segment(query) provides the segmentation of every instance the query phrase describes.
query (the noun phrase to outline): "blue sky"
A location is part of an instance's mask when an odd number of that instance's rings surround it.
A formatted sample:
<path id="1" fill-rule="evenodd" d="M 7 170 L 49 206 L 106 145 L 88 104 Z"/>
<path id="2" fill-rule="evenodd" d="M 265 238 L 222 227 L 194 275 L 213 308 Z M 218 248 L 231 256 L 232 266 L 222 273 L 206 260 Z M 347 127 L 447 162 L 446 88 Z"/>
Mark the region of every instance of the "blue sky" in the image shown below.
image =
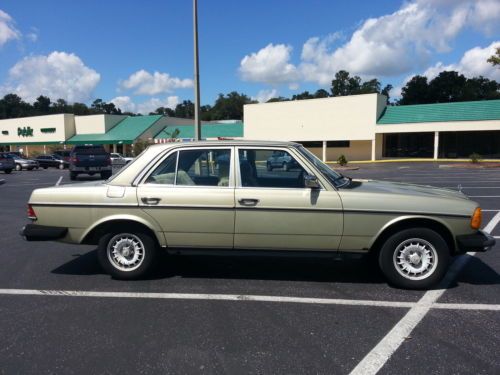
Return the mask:
<path id="1" fill-rule="evenodd" d="M 431 77 L 442 69 L 456 69 L 467 75 L 484 75 L 500 81 L 500 71 L 485 63 L 485 58 L 500 42 L 500 0 L 329 1 L 311 0 L 255 0 L 251 2 L 222 0 L 199 0 L 200 60 L 202 104 L 212 104 L 218 94 L 235 90 L 261 100 L 277 95 L 290 96 L 298 92 L 327 88 L 336 70 L 344 69 L 365 78 L 378 77 L 384 83 L 392 83 L 397 94 L 406 78 L 414 74 L 425 74 Z M 76 101 L 90 102 L 96 98 L 113 101 L 123 109 L 146 112 L 160 105 L 174 106 L 179 101 L 193 98 L 192 17 L 192 2 L 188 0 L 128 1 L 3 0 L 0 6 L 0 94 L 14 91 L 29 101 L 40 94 Z"/>

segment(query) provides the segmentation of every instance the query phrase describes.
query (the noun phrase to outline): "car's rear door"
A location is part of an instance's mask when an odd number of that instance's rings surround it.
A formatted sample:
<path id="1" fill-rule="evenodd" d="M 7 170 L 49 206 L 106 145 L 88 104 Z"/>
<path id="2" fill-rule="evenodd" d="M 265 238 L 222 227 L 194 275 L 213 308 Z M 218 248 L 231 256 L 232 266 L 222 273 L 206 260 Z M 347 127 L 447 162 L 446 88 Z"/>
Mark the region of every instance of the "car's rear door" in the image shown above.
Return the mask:
<path id="1" fill-rule="evenodd" d="M 152 172 L 144 177 L 137 190 L 139 206 L 155 219 L 161 226 L 169 247 L 232 248 L 234 235 L 234 179 L 231 166 L 234 158 L 232 147 L 210 147 L 188 147 L 177 149 L 171 152 L 152 168 Z"/>
<path id="2" fill-rule="evenodd" d="M 343 216 L 341 200 L 336 190 L 325 185 L 318 189 L 312 189 L 304 187 L 304 174 L 314 174 L 306 164 L 297 161 L 297 155 L 292 155 L 293 151 L 288 149 L 276 149 L 268 147 L 237 147 L 235 203 L 236 207 L 234 244 L 236 248 L 305 250 L 334 250 L 338 249 L 343 229 Z M 294 160 L 293 167 L 288 170 L 280 169 L 267 170 L 266 161 L 281 150 L 281 154 Z"/>

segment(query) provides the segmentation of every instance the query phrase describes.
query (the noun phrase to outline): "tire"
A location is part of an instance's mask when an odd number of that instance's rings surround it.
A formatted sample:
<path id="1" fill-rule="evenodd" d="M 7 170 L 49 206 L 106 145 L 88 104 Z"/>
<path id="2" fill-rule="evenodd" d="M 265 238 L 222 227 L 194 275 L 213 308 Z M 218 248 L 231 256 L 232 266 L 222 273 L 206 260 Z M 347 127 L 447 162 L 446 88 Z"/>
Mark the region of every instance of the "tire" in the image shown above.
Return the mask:
<path id="1" fill-rule="evenodd" d="M 124 280 L 131 280 L 139 278 L 145 275 L 150 271 L 154 264 L 158 251 L 157 243 L 149 234 L 131 229 L 123 232 L 117 231 L 105 235 L 99 240 L 98 249 L 98 260 L 103 269 L 114 278 Z M 127 250 L 127 253 L 122 252 Z"/>
<path id="2" fill-rule="evenodd" d="M 65 164 L 59 164 L 58 168 L 61 170 L 63 170 L 65 168 L 64 165 Z"/>
<path id="3" fill-rule="evenodd" d="M 47 166 L 43 166 L 43 169 L 48 169 L 48 167 Z"/>
<path id="4" fill-rule="evenodd" d="M 431 229 L 425 228 L 414 228 L 400 231 L 389 237 L 383 245 L 379 254 L 379 265 L 383 273 L 391 284 L 404 289 L 426 289 L 438 283 L 443 277 L 447 270 L 450 259 L 450 252 L 447 244 L 441 235 Z M 418 256 L 424 255 L 424 258 Z M 415 257 L 412 261 L 411 257 Z"/>
<path id="5" fill-rule="evenodd" d="M 76 180 L 77 176 L 77 173 L 73 172 L 70 172 L 70 180 L 72 181 Z"/>
<path id="6" fill-rule="evenodd" d="M 267 171 L 271 171 L 273 170 L 272 166 L 270 162 L 267 162 L 266 167 L 267 167 Z"/>
<path id="7" fill-rule="evenodd" d="M 35 168 L 31 167 L 28 167 L 27 170 L 29 171 L 31 171 Z"/>
<path id="8" fill-rule="evenodd" d="M 4 172 L 6 174 L 10 174 L 12 171 L 12 169 L 5 169 Z"/>
<path id="9" fill-rule="evenodd" d="M 111 171 L 100 172 L 101 179 L 104 179 L 105 180 L 111 177 L 112 173 Z"/>
<path id="10" fill-rule="evenodd" d="M 22 166 L 18 164 L 16 164 L 15 169 L 17 171 L 21 171 L 22 170 Z"/>

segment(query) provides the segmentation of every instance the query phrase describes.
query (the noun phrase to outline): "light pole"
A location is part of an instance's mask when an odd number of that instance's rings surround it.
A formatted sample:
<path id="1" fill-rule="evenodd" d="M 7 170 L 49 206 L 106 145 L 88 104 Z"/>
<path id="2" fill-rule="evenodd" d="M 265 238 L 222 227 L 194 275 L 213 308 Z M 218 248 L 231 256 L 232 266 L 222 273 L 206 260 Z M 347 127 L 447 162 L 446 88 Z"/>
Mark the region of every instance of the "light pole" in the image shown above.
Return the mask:
<path id="1" fill-rule="evenodd" d="M 199 72 L 198 43 L 198 28 L 197 5 L 197 0 L 193 0 L 193 21 L 194 43 L 194 84 L 195 88 L 194 107 L 194 136 L 195 140 L 201 140 L 201 132 L 200 109 L 200 95 Z"/>

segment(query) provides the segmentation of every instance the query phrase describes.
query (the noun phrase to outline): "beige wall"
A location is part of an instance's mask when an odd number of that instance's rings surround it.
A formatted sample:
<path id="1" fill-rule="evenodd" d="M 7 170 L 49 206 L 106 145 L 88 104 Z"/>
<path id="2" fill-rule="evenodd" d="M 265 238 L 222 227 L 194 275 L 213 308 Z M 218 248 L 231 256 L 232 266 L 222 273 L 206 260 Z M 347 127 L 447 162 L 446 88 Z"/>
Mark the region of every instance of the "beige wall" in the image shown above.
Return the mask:
<path id="1" fill-rule="evenodd" d="M 493 130 L 500 130 L 500 120 L 489 120 L 485 121 L 466 121 L 444 122 L 411 123 L 398 124 L 378 125 L 376 127 L 376 133 L 398 133 L 421 132 L 433 132 L 437 131 L 441 132 L 448 131 L 470 131 Z"/>
<path id="2" fill-rule="evenodd" d="M 244 105 L 244 139 L 296 141 L 349 140 L 372 140 L 375 135 L 375 126 L 378 114 L 382 111 L 385 104 L 385 96 L 377 94 L 366 94 L 340 97 L 257 104 Z"/>
<path id="3" fill-rule="evenodd" d="M 124 115 L 109 115 L 99 114 L 97 115 L 79 116 L 75 117 L 75 122 L 76 134 L 102 134 L 107 132 L 125 118 L 128 116 Z"/>
<path id="4" fill-rule="evenodd" d="M 341 148 L 331 147 L 327 148 L 326 159 L 328 161 L 336 161 L 339 156 L 343 154 L 349 161 L 371 160 L 371 141 L 350 141 L 350 147 L 346 148 Z M 323 155 L 323 149 L 319 147 L 317 148 L 307 148 L 312 152 L 319 158 L 322 159 Z"/>
<path id="5" fill-rule="evenodd" d="M 63 142 L 69 137 L 74 136 L 75 128 L 74 115 L 70 114 L 58 114 L 54 115 L 50 115 L 0 120 L 0 143 L 20 144 L 34 142 Z M 18 134 L 18 128 L 24 128 L 30 127 L 33 131 L 33 136 L 24 137 Z M 55 128 L 55 132 L 49 133 L 40 131 L 45 128 Z M 9 134 L 2 134 L 5 130 Z"/>

